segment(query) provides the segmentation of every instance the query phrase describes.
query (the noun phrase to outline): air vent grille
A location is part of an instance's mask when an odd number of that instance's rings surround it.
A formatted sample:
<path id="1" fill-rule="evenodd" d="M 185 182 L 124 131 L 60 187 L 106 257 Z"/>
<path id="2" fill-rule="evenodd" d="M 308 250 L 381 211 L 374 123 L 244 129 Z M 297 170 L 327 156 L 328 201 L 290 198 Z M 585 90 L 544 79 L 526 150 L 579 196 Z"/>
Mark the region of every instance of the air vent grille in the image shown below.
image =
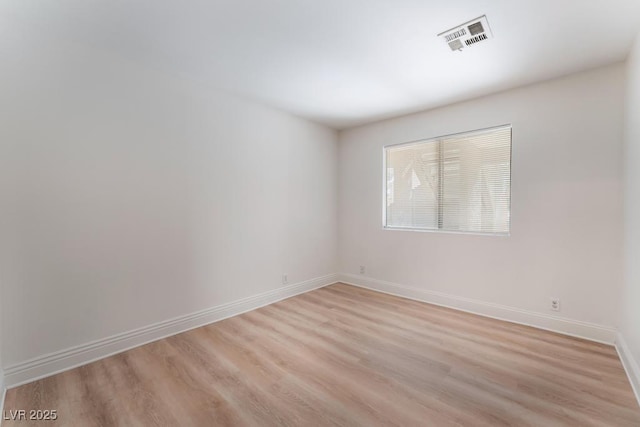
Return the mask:
<path id="1" fill-rule="evenodd" d="M 456 51 L 461 51 L 468 47 L 474 46 L 493 37 L 486 16 L 483 16 L 467 22 L 437 35 L 445 41 L 451 50 Z"/>
<path id="2" fill-rule="evenodd" d="M 468 46 L 481 41 L 486 40 L 489 38 L 484 33 L 479 35 L 465 40 L 465 44 Z"/>
<path id="3" fill-rule="evenodd" d="M 459 30 L 445 36 L 445 38 L 447 42 L 451 42 L 451 41 L 461 37 L 467 34 L 466 30 L 463 28 Z"/>

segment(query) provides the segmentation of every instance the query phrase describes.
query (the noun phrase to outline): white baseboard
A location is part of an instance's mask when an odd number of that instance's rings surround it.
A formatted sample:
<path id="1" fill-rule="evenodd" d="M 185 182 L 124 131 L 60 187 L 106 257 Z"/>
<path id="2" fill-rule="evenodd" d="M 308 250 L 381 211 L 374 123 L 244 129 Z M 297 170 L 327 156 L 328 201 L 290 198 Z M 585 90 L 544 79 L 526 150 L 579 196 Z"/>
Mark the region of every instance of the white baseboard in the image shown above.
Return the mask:
<path id="1" fill-rule="evenodd" d="M 615 343 L 617 331 L 613 328 L 606 327 L 595 324 L 558 317 L 520 309 L 437 292 L 417 289 L 360 275 L 350 274 L 338 274 L 339 281 L 348 284 L 393 295 L 459 310 L 488 317 L 538 328 L 611 345 Z"/>
<path id="2" fill-rule="evenodd" d="M 179 317 L 113 336 L 45 355 L 5 368 L 5 386 L 11 388 L 64 371 L 122 352 L 135 347 L 246 312 L 305 292 L 332 284 L 337 281 L 337 274 L 332 274 L 265 292 L 260 294 Z"/>
<path id="3" fill-rule="evenodd" d="M 639 405 L 640 405 L 640 366 L 638 362 L 634 357 L 626 343 L 625 339 L 621 333 L 618 332 L 615 345 L 623 366 L 631 384 L 634 393 Z"/>

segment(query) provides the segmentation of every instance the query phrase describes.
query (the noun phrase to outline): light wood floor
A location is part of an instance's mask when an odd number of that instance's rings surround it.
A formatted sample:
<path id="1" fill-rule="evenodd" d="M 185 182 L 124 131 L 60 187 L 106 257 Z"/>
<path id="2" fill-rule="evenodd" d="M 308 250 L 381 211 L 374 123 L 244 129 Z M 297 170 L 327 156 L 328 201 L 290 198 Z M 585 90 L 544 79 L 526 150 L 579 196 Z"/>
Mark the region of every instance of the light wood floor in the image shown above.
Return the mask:
<path id="1" fill-rule="evenodd" d="M 339 283 L 226 320 L 149 344 L 67 372 L 7 391 L 5 411 L 20 409 L 57 409 L 59 421 L 32 425 L 111 426 L 161 425 L 178 426 L 247 425 L 263 426 L 316 425 L 372 426 L 377 425 L 427 426 L 640 426 L 640 411 L 614 348 L 608 346 L 343 285 Z M 3 426 L 27 426 L 29 422 L 4 422 Z"/>

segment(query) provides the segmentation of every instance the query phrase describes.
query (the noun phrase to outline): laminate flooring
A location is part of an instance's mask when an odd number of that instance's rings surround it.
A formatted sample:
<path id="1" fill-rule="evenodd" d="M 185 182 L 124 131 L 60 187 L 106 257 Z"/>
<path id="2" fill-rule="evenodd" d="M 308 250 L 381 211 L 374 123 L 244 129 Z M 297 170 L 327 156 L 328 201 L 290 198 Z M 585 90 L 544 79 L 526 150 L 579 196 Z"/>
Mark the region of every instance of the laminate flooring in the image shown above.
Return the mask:
<path id="1" fill-rule="evenodd" d="M 17 410 L 57 410 L 57 421 L 3 421 L 3 427 L 35 425 L 84 426 L 332 426 L 640 426 L 640 410 L 614 347 L 340 284 L 334 284 L 247 313 L 129 350 L 102 360 L 7 391 L 4 417 Z"/>

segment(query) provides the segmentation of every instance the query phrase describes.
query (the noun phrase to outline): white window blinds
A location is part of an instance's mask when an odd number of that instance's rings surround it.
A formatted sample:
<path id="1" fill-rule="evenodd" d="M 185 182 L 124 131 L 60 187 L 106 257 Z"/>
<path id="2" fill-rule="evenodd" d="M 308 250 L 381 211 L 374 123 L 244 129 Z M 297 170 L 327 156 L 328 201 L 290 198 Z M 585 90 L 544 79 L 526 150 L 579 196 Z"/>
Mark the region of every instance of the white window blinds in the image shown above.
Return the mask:
<path id="1" fill-rule="evenodd" d="M 454 135 L 414 143 L 385 147 L 386 196 L 385 207 L 385 227 L 392 228 L 509 234 L 510 224 L 511 126 Z"/>

